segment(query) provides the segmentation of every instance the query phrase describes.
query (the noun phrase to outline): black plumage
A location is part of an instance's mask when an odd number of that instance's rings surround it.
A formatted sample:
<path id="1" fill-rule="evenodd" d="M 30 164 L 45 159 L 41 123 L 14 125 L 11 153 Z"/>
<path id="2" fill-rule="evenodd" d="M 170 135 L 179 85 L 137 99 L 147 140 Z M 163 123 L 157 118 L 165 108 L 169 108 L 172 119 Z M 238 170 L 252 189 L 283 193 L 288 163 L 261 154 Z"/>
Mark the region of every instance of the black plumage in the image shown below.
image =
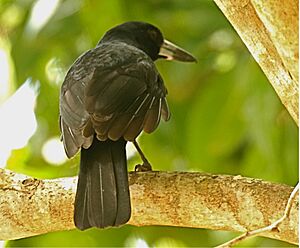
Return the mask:
<path id="1" fill-rule="evenodd" d="M 79 57 L 71 67 L 66 76 L 61 89 L 60 104 L 60 123 L 65 150 L 68 157 L 72 157 L 81 149 L 80 171 L 75 203 L 74 221 L 77 227 L 82 230 L 95 226 L 101 228 L 109 226 L 116 226 L 126 223 L 130 217 L 130 197 L 128 184 L 125 146 L 127 141 L 134 141 L 143 129 L 147 133 L 153 132 L 157 127 L 161 117 L 166 121 L 170 118 L 170 114 L 166 98 L 167 92 L 162 79 L 153 62 L 160 57 L 168 58 L 168 55 L 176 57 L 176 49 L 183 54 L 182 60 L 188 60 L 190 55 L 176 47 L 169 53 L 160 54 L 164 41 L 161 32 L 155 27 L 149 24 L 140 22 L 128 22 L 112 29 L 107 32 L 95 48 L 88 51 Z"/>

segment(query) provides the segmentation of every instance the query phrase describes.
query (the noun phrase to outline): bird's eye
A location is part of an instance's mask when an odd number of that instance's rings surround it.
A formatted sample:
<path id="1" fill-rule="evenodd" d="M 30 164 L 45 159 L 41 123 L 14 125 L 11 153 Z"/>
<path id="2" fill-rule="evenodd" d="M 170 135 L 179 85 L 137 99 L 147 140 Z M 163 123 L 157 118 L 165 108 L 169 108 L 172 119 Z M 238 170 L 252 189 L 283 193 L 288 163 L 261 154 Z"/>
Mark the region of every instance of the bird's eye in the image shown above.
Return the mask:
<path id="1" fill-rule="evenodd" d="M 154 41 L 158 41 L 158 33 L 154 30 L 147 30 L 147 32 L 150 38 Z"/>

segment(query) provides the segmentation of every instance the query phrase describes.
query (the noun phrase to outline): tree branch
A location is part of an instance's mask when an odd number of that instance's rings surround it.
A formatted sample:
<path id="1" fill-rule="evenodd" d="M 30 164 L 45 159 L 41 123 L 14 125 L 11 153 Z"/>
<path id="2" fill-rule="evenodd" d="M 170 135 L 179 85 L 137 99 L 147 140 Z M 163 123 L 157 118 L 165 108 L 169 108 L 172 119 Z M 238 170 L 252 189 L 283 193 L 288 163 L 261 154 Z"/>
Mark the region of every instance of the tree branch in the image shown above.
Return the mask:
<path id="1" fill-rule="evenodd" d="M 129 177 L 132 206 L 132 216 L 129 224 L 140 226 L 151 225 L 160 225 L 203 228 L 243 232 L 265 226 L 275 221 L 283 215 L 286 203 L 292 190 L 289 186 L 267 182 L 260 180 L 237 176 L 176 172 L 171 173 L 163 172 L 156 172 L 138 173 L 130 172 Z M 50 232 L 73 229 L 73 204 L 77 181 L 77 177 L 48 180 L 38 180 L 6 170 L 0 169 L 0 239 L 5 240 L 17 239 Z M 264 236 L 289 242 L 294 244 L 298 243 L 298 196 L 291 209 L 290 218 L 281 223 L 279 232 L 263 233 Z"/>
<path id="2" fill-rule="evenodd" d="M 289 0 L 279 1 L 263 0 L 214 0 L 217 5 L 235 29 L 269 80 L 282 102 L 285 106 L 296 123 L 298 124 L 298 101 L 299 97 L 298 88 L 298 69 L 299 63 L 298 42 L 299 38 L 298 25 L 298 0 Z"/>
<path id="3" fill-rule="evenodd" d="M 272 231 L 280 231 L 279 228 L 280 224 L 286 219 L 289 218 L 291 209 L 292 209 L 292 205 L 294 204 L 294 201 L 299 194 L 299 182 L 296 187 L 293 190 L 288 200 L 283 216 L 279 219 L 267 226 L 253 230 L 247 232 L 219 246 L 216 247 L 219 248 L 224 248 L 231 247 L 235 245 L 248 238 L 260 235 L 261 234 Z"/>

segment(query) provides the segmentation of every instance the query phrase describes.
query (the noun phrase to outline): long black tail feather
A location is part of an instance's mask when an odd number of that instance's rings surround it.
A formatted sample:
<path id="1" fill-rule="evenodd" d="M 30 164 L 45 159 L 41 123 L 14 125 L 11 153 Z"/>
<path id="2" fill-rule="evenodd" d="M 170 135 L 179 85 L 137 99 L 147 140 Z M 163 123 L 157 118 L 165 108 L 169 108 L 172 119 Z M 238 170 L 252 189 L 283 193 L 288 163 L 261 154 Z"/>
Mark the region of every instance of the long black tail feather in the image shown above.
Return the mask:
<path id="1" fill-rule="evenodd" d="M 106 141 L 100 141 L 94 138 L 93 144 L 87 149 L 82 148 L 81 153 L 80 170 L 75 201 L 74 221 L 77 228 L 84 230 L 91 227 L 103 228 L 111 226 L 118 226 L 124 224 L 129 220 L 131 213 L 129 188 L 128 183 L 127 168 L 126 153 L 125 149 L 126 141 L 122 139 L 115 141 L 108 140 Z"/>

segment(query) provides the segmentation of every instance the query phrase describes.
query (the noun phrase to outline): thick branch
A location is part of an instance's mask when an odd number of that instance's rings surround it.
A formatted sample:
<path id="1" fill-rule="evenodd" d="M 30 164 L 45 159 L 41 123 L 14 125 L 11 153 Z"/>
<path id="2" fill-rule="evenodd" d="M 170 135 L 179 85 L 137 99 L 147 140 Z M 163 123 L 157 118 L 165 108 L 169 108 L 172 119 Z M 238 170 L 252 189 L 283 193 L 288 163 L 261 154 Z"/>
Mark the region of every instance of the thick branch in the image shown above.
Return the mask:
<path id="1" fill-rule="evenodd" d="M 200 173 L 188 173 L 176 172 L 172 173 L 162 172 L 148 172 L 146 173 L 129 173 L 130 187 L 132 206 L 132 216 L 129 223 L 136 226 L 149 225 L 160 225 L 203 228 L 244 232 L 268 225 L 278 219 L 283 214 L 286 202 L 292 190 L 289 186 L 261 181 L 256 179 L 245 178 L 240 176 L 213 175 Z M 0 173 L 0 239 L 4 240 L 21 238 L 56 231 L 73 229 L 73 204 L 77 178 L 68 178 L 49 180 L 40 180 L 29 178 L 1 168 Z M 280 225 L 280 232 L 271 232 L 264 235 L 272 238 L 286 241 L 292 243 L 298 243 L 298 196 L 291 210 L 290 218 Z"/>
<path id="2" fill-rule="evenodd" d="M 276 92 L 294 120 L 298 125 L 298 99 L 299 95 L 298 90 L 298 67 L 299 63 L 298 44 L 299 37 L 298 26 L 298 0 L 286 0 L 282 1 L 266 0 L 214 0 L 223 13 L 235 29 L 269 80 Z"/>

